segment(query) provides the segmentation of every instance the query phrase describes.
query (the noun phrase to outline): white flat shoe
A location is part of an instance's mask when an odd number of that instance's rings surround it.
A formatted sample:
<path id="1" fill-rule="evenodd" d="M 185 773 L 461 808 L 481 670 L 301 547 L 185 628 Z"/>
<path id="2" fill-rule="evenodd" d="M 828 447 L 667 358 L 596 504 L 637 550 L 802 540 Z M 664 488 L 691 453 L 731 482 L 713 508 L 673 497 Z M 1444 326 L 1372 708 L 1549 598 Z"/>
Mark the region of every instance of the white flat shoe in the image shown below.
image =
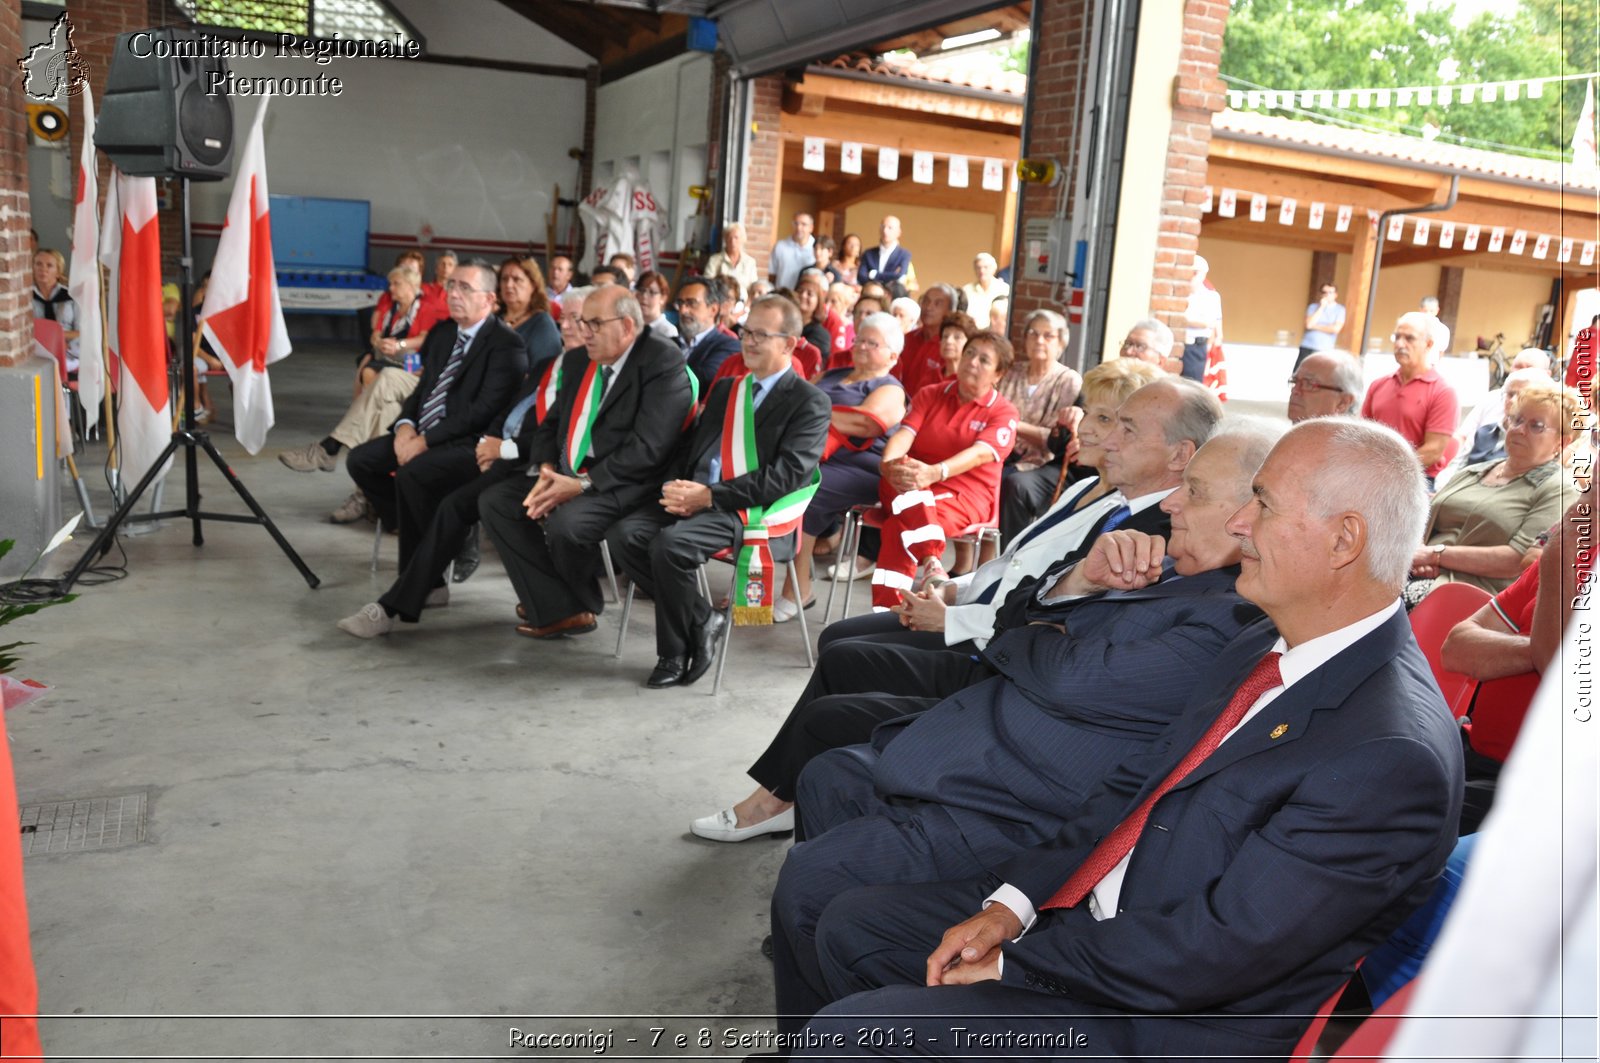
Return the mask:
<path id="1" fill-rule="evenodd" d="M 389 633 L 393 627 L 393 619 L 389 617 L 378 603 L 369 603 L 359 612 L 337 622 L 338 628 L 358 638 L 369 639 Z"/>
<path id="2" fill-rule="evenodd" d="M 853 572 L 847 576 L 852 581 L 856 581 L 870 578 L 875 573 L 875 563 L 870 563 L 863 569 L 858 562 Z M 842 580 L 846 577 L 845 573 L 839 571 L 840 562 L 829 566 L 825 575 L 826 580 Z"/>
<path id="3" fill-rule="evenodd" d="M 794 831 L 794 811 L 792 807 L 770 818 L 745 828 L 736 827 L 737 815 L 731 808 L 695 820 L 691 825 L 691 832 L 698 837 L 719 842 L 738 842 L 762 835 L 786 835 Z"/>
<path id="4" fill-rule="evenodd" d="M 796 603 L 789 599 L 780 596 L 773 602 L 773 623 L 783 623 L 791 621 L 797 616 L 800 610 Z"/>

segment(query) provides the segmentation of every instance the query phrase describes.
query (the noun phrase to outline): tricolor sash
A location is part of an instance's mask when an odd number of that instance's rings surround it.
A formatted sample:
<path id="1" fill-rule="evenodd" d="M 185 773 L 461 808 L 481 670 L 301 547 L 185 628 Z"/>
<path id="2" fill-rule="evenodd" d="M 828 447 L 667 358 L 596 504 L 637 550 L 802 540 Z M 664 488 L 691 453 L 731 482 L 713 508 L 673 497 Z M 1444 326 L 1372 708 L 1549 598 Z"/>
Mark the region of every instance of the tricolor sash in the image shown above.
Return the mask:
<path id="1" fill-rule="evenodd" d="M 799 525 L 806 508 L 821 483 L 820 469 L 815 469 L 807 484 L 765 505 L 741 510 L 738 516 L 745 527 L 733 582 L 733 622 L 739 626 L 771 625 L 774 588 L 772 559 L 768 543 L 771 536 L 789 535 Z M 725 481 L 754 471 L 759 467 L 754 420 L 754 376 L 747 375 L 733 384 L 732 403 L 724 422 L 721 444 L 721 478 Z"/>
<path id="2" fill-rule="evenodd" d="M 598 363 L 590 361 L 580 382 L 567 430 L 566 447 L 567 464 L 574 474 L 579 473 L 592 448 L 592 432 L 605 391 L 605 378 L 599 371 Z"/>
<path id="3" fill-rule="evenodd" d="M 540 382 L 535 405 L 536 423 L 542 423 L 549 412 L 555 405 L 562 379 L 561 364 L 562 358 L 557 358 L 552 360 Z"/>

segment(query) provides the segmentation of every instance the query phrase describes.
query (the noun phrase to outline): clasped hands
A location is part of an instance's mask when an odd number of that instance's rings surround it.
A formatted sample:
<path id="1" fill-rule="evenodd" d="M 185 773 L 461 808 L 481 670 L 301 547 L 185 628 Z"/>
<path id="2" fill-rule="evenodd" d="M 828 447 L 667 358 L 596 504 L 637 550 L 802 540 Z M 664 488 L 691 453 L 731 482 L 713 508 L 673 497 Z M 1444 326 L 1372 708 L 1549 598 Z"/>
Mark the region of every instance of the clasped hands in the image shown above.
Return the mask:
<path id="1" fill-rule="evenodd" d="M 1439 561 L 1440 552 L 1434 546 L 1424 546 L 1414 553 L 1409 573 L 1412 578 L 1421 579 L 1431 579 L 1439 576 L 1441 568 Z"/>
<path id="2" fill-rule="evenodd" d="M 1167 544 L 1163 537 L 1132 530 L 1117 529 L 1099 536 L 1083 560 L 1071 568 L 1051 590 L 1050 597 L 1065 595 L 1084 595 L 1113 590 L 1138 590 L 1160 580 Z"/>
<path id="3" fill-rule="evenodd" d="M 929 632 L 941 632 L 945 630 L 945 615 L 948 602 L 945 597 L 946 587 L 953 589 L 954 585 L 948 583 L 940 587 L 911 594 L 901 593 L 900 603 L 891 610 L 898 616 L 902 626 L 912 631 Z"/>
<path id="4" fill-rule="evenodd" d="M 899 458 L 886 460 L 881 463 L 881 474 L 895 490 L 902 493 L 932 486 L 940 481 L 940 471 L 937 465 L 929 465 L 905 455 Z"/>
<path id="5" fill-rule="evenodd" d="M 411 424 L 403 424 L 395 429 L 393 444 L 394 451 L 398 465 L 404 466 L 427 450 L 428 446 L 425 436 L 417 432 Z"/>
<path id="6" fill-rule="evenodd" d="M 523 504 L 529 518 L 537 521 L 559 506 L 582 493 L 582 486 L 577 478 L 561 474 L 555 466 L 549 463 L 542 463 L 536 483 L 525 498 Z"/>
<path id="7" fill-rule="evenodd" d="M 681 517 L 686 517 L 711 507 L 712 499 L 710 487 L 693 481 L 680 479 L 663 483 L 660 505 L 670 514 Z"/>
<path id="8" fill-rule="evenodd" d="M 1017 938 L 1024 929 L 1020 919 L 1005 905 L 995 901 L 982 911 L 945 932 L 939 944 L 926 960 L 926 986 L 965 985 L 1000 978 L 999 963 L 1002 943 Z"/>

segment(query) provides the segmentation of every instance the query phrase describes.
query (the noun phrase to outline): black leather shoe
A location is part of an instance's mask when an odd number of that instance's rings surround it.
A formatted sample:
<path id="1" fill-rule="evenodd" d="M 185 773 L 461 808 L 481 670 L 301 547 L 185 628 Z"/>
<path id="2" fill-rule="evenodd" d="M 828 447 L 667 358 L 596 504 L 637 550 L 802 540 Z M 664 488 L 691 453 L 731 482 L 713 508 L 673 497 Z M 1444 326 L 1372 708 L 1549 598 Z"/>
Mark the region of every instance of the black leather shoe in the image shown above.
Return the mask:
<path id="1" fill-rule="evenodd" d="M 773 937 L 769 934 L 762 941 L 760 947 L 761 954 L 770 961 L 774 960 L 774 952 Z"/>
<path id="2" fill-rule="evenodd" d="M 683 685 L 692 684 L 704 675 L 714 660 L 721 634 L 727 622 L 727 618 L 722 612 L 714 610 L 695 638 L 693 651 L 681 681 Z"/>
<path id="3" fill-rule="evenodd" d="M 684 659 L 680 657 L 660 657 L 655 668 L 646 681 L 646 686 L 652 688 L 663 688 L 682 684 L 685 667 Z"/>
<path id="4" fill-rule="evenodd" d="M 454 561 L 452 576 L 452 583 L 464 583 L 479 567 L 481 556 L 479 537 L 479 525 L 473 524 L 469 531 L 464 545 Z"/>

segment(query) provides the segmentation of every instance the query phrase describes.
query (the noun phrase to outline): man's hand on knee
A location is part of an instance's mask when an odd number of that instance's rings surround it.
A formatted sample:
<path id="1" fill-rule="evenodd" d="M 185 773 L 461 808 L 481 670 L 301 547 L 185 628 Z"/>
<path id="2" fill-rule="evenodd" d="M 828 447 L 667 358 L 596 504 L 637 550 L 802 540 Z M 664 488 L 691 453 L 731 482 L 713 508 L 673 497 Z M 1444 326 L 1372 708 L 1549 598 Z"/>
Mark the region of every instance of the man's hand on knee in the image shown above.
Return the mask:
<path id="1" fill-rule="evenodd" d="M 993 903 L 984 910 L 945 932 L 939 945 L 928 958 L 926 968 L 926 982 L 927 986 L 969 984 L 980 981 L 1000 979 L 999 962 L 1002 942 L 1019 936 L 1024 929 L 1021 921 L 1005 904 Z"/>

